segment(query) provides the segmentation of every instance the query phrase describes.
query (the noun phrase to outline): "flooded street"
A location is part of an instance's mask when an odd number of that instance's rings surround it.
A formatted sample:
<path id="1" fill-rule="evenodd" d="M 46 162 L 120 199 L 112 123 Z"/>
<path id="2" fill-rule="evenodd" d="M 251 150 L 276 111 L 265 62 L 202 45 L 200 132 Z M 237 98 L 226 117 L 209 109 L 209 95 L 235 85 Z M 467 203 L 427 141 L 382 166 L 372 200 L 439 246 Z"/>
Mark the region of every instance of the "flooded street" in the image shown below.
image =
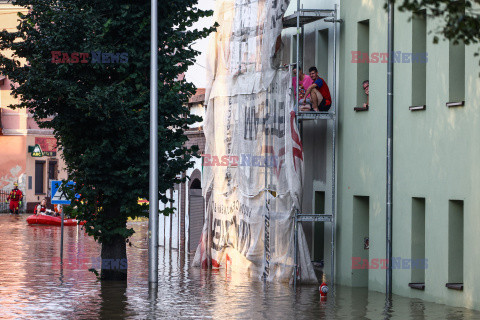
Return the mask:
<path id="1" fill-rule="evenodd" d="M 64 266 L 60 269 L 60 228 L 52 226 L 29 226 L 26 222 L 27 215 L 13 216 L 2 214 L 0 220 L 0 319 L 169 319 L 182 318 L 245 319 L 480 319 L 479 312 L 394 296 L 391 308 L 386 313 L 384 294 L 338 286 L 334 292 L 330 292 L 326 303 L 320 301 L 318 286 L 299 287 L 296 293 L 291 286 L 280 284 L 267 284 L 238 274 L 222 271 L 206 271 L 190 267 L 190 260 L 178 255 L 177 251 L 167 252 L 160 248 L 159 285 L 157 296 L 149 295 L 147 277 L 147 222 L 133 222 L 129 224 L 137 231 L 131 239 L 133 245 L 128 248 L 129 266 L 127 283 L 101 282 L 88 269 L 96 266 L 101 248 L 78 227 L 65 227 Z"/>

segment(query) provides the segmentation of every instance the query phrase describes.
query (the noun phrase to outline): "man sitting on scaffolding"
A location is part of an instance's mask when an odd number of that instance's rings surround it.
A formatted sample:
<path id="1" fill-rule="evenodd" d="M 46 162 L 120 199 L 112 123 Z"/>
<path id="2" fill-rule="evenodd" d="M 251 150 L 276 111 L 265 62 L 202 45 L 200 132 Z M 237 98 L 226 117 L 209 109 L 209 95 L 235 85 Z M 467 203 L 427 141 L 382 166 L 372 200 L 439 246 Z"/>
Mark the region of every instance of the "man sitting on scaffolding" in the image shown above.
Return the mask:
<path id="1" fill-rule="evenodd" d="M 312 103 L 311 111 L 321 111 L 325 112 L 329 110 L 332 102 L 330 92 L 326 81 L 318 76 L 318 71 L 316 67 L 311 67 L 309 70 L 309 74 L 311 78 L 314 82 L 306 91 L 305 95 L 307 98 L 310 94 Z"/>

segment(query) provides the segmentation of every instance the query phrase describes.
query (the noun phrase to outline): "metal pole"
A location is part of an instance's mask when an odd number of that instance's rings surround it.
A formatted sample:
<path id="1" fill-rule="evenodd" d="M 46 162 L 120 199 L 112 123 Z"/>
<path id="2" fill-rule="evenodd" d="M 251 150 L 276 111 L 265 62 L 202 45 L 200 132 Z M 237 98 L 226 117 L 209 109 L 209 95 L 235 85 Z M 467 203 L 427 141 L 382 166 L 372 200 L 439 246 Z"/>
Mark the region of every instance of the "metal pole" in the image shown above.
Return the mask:
<path id="1" fill-rule="evenodd" d="M 299 107 L 299 58 L 300 45 L 299 47 L 300 37 L 300 0 L 297 0 L 297 26 L 296 35 L 297 39 L 296 44 L 296 81 L 295 112 L 297 116 L 296 119 L 297 130 L 299 123 L 298 117 Z M 295 264 L 294 271 L 294 288 L 296 288 L 297 277 L 298 269 L 298 256 L 297 258 L 298 252 L 298 223 L 297 218 L 298 210 L 299 209 L 295 210 L 294 225 L 294 266 Z M 300 206 L 302 200 L 300 198 Z"/>
<path id="2" fill-rule="evenodd" d="M 300 0 L 297 0 L 297 20 L 296 41 L 296 89 L 295 87 L 296 92 L 295 113 L 297 114 L 299 111 L 299 100 L 298 102 L 299 94 L 299 60 L 300 48 L 299 44 L 300 40 Z M 297 120 L 297 128 L 298 126 L 298 118 Z"/>
<path id="3" fill-rule="evenodd" d="M 151 38 L 150 85 L 150 154 L 149 187 L 149 277 L 150 288 L 155 288 L 158 284 L 158 194 L 158 37 L 157 33 L 158 31 L 157 22 L 158 9 L 157 0 L 151 0 Z"/>
<path id="4" fill-rule="evenodd" d="M 264 182 L 265 188 L 264 193 L 265 201 L 265 205 L 264 212 L 265 210 L 264 225 L 264 275 L 263 277 L 265 282 L 267 280 L 269 271 L 268 262 L 267 256 L 269 248 L 269 244 L 267 243 L 268 233 L 269 215 L 268 200 L 268 176 L 267 157 L 269 145 L 269 130 L 270 129 L 266 128 L 265 133 L 264 151 L 265 157 Z M 269 111 L 269 97 L 268 95 L 270 90 L 267 89 L 267 94 L 266 105 L 264 110 L 265 114 L 265 118 L 269 117 L 268 109 Z"/>
<path id="5" fill-rule="evenodd" d="M 336 26 L 337 22 L 337 4 L 335 4 L 335 9 L 333 23 L 333 90 L 334 98 L 332 104 L 334 114 L 332 124 L 332 174 L 332 211 L 331 234 L 331 286 L 333 287 L 335 280 L 335 252 L 334 254 L 335 246 L 335 233 L 336 223 L 335 225 L 336 217 L 336 188 L 336 162 L 336 139 L 337 109 L 336 111 L 337 105 L 336 76 L 337 69 L 336 66 L 336 59 L 337 39 L 336 34 L 337 30 Z"/>
<path id="6" fill-rule="evenodd" d="M 301 46 L 299 46 L 300 54 L 299 63 L 300 61 L 302 62 L 301 66 L 302 68 L 302 72 L 304 75 L 305 78 L 304 67 L 303 62 L 305 61 L 304 57 L 305 47 L 305 40 L 304 42 L 305 34 L 305 29 L 303 25 L 301 27 L 301 31 L 300 36 Z M 296 85 L 299 86 L 299 84 Z"/>
<path id="7" fill-rule="evenodd" d="M 61 216 L 61 235 L 60 252 L 60 259 L 62 265 L 63 263 L 63 251 L 64 233 L 64 214 L 62 209 Z"/>
<path id="8" fill-rule="evenodd" d="M 387 71 L 387 141 L 387 158 L 386 205 L 386 257 L 388 262 L 388 266 L 386 274 L 386 294 L 391 297 L 392 293 L 392 194 L 393 186 L 392 182 L 393 174 L 393 79 L 393 60 L 391 55 L 388 60 Z M 394 49 L 394 5 L 392 0 L 389 0 L 388 5 L 388 53 L 391 54 Z"/>
<path id="9" fill-rule="evenodd" d="M 298 224 L 297 217 L 298 213 L 298 209 L 297 207 L 295 211 L 294 222 L 294 266 L 295 264 L 294 271 L 294 289 L 296 289 L 297 280 L 298 266 L 297 248 L 298 246 Z"/>

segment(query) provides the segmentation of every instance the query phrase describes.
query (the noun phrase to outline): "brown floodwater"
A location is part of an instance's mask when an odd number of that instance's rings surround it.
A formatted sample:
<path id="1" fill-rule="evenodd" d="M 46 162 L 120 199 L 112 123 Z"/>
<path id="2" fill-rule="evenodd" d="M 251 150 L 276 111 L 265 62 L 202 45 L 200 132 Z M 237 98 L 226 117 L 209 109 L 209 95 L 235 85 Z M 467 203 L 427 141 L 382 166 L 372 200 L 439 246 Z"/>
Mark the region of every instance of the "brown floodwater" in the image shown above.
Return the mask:
<path id="1" fill-rule="evenodd" d="M 302 286 L 294 290 L 289 284 L 265 283 L 237 273 L 221 271 L 207 271 L 190 267 L 191 258 L 177 252 L 159 249 L 159 286 L 157 291 L 148 291 L 148 277 L 147 222 L 130 222 L 136 232 L 131 240 L 133 245 L 128 248 L 128 282 L 101 282 L 88 269 L 97 266 L 101 247 L 78 227 L 65 227 L 64 258 L 63 269 L 60 264 L 60 228 L 52 226 L 29 226 L 26 222 L 27 215 L 13 216 L 0 213 L 0 319 L 174 319 L 181 318 L 246 319 L 480 319 L 480 312 L 394 296 L 389 307 L 385 307 L 385 295 L 375 292 L 338 286 L 328 294 L 328 302 L 321 302 L 317 286 Z"/>

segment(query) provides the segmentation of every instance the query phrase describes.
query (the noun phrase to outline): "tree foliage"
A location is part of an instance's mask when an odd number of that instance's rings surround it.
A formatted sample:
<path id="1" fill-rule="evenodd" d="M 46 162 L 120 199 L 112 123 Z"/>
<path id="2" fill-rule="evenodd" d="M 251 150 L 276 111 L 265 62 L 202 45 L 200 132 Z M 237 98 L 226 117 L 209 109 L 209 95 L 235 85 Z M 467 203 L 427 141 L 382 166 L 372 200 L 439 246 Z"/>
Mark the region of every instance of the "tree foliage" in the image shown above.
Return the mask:
<path id="1" fill-rule="evenodd" d="M 480 0 L 393 0 L 391 1 L 399 3 L 399 11 L 409 11 L 416 13 L 425 10 L 428 16 L 442 19 L 446 22 L 437 32 L 455 44 L 463 41 L 466 45 L 480 42 Z M 439 36 L 434 36 L 434 43 L 438 42 Z"/>
<path id="2" fill-rule="evenodd" d="M 17 30 L 13 32 L 0 31 L 0 50 L 13 51 L 13 57 L 0 56 L 0 71 L 13 81 L 12 93 L 20 102 L 12 108 L 27 108 L 43 128 L 52 128 L 67 166 L 68 179 L 76 182 L 74 193 L 81 194 L 77 205 L 79 219 L 86 220 L 86 231 L 104 245 L 124 242 L 134 232 L 126 227 L 127 219 L 145 215 L 145 208 L 137 204 L 138 198 L 148 198 L 149 146 L 150 14 L 150 1 L 106 0 L 15 0 L 14 4 L 30 9 L 28 13 L 20 14 Z M 177 0 L 173 1 L 159 1 L 158 39 L 159 43 L 159 197 L 164 203 L 168 201 L 164 194 L 175 184 L 181 182 L 177 175 L 192 165 L 192 157 L 196 155 L 197 148 L 186 148 L 184 130 L 200 118 L 190 114 L 184 104 L 195 89 L 192 83 L 176 79 L 192 65 L 198 53 L 190 47 L 194 41 L 207 35 L 214 29 L 192 30 L 193 22 L 213 12 L 196 9 L 197 0 Z M 95 63 L 97 53 L 128 53 L 128 63 Z M 88 61 L 74 63 L 71 53 L 89 53 Z M 52 51 L 61 51 L 64 63 L 52 63 Z M 68 53 L 69 63 L 62 54 Z"/>

